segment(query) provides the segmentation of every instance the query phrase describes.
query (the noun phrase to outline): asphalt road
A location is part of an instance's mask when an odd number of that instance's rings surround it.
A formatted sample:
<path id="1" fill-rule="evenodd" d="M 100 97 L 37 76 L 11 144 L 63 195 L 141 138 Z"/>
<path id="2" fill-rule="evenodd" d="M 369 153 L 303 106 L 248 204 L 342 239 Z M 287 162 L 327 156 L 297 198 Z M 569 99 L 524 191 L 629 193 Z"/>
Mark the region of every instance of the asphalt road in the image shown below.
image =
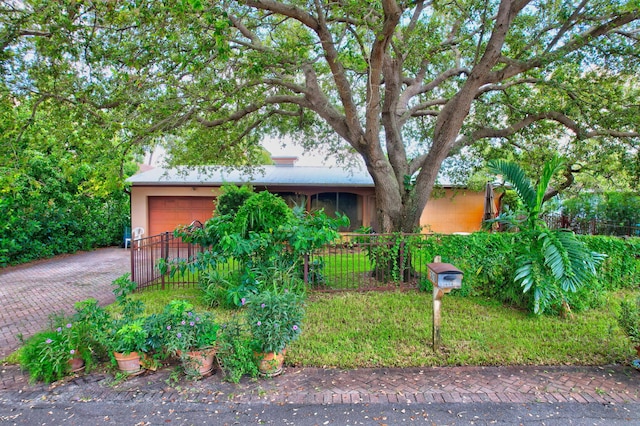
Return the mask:
<path id="1" fill-rule="evenodd" d="M 244 425 L 394 425 L 417 424 L 440 425 L 608 425 L 640 425 L 640 403 L 612 404 L 538 403 L 516 404 L 495 403 L 429 404 L 334 404 L 324 405 L 205 403 L 185 402 L 151 402 L 137 403 L 133 401 L 55 402 L 42 401 L 23 403 L 0 401 L 0 425 L 76 425 L 80 426 L 97 425 Z"/>

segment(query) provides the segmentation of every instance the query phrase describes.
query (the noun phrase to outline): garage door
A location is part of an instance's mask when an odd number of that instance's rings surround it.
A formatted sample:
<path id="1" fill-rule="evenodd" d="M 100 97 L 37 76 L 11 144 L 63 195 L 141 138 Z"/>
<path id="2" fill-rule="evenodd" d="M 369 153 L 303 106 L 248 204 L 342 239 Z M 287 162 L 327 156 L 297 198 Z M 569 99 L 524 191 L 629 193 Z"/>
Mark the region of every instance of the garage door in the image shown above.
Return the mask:
<path id="1" fill-rule="evenodd" d="M 212 217 L 214 197 L 149 197 L 148 201 L 149 215 L 149 236 L 159 234 L 167 231 L 171 232 L 180 225 L 188 225 L 196 219 L 203 223 Z"/>

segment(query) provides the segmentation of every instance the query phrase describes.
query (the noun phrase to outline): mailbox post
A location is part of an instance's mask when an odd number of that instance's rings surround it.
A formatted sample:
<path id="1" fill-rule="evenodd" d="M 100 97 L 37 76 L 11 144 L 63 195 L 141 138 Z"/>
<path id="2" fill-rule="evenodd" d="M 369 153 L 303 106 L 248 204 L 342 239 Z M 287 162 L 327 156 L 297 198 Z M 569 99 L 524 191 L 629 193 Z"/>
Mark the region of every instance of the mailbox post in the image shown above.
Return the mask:
<path id="1" fill-rule="evenodd" d="M 440 347 L 441 304 L 442 297 L 453 289 L 461 288 L 461 284 L 463 276 L 462 272 L 454 266 L 450 264 L 440 262 L 440 256 L 436 256 L 433 263 L 428 264 L 429 279 L 433 285 L 433 348 L 435 352 Z"/>

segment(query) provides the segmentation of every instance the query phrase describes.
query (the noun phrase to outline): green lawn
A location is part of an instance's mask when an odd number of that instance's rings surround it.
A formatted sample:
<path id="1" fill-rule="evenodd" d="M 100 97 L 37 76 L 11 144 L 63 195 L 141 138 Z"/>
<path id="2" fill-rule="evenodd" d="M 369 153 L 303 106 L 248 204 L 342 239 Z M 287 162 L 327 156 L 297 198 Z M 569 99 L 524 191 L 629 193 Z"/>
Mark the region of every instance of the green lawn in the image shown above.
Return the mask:
<path id="1" fill-rule="evenodd" d="M 601 365 L 631 361 L 635 353 L 630 342 L 618 327 L 615 318 L 619 301 L 626 293 L 611 294 L 609 300 L 602 308 L 574 314 L 573 318 L 539 317 L 503 306 L 487 299 L 446 295 L 442 304 L 442 347 L 435 353 L 432 347 L 432 297 L 430 293 L 393 291 L 360 293 L 310 293 L 307 306 L 307 313 L 301 338 L 289 347 L 286 361 L 288 365 L 347 368 L 470 365 Z M 148 312 L 159 312 L 171 299 L 186 299 L 203 309 L 198 289 L 173 289 L 140 292 L 132 296 L 144 301 Z M 216 310 L 218 321 L 224 322 L 241 311 Z M 8 362 L 17 361 L 14 357 L 9 357 Z"/>
<path id="2" fill-rule="evenodd" d="M 453 293 L 444 297 L 442 307 L 441 349 L 435 353 L 432 348 L 432 297 L 430 293 L 412 292 L 389 292 L 310 294 L 302 336 L 287 351 L 288 365 L 347 368 L 464 365 L 521 365 L 528 364 L 551 365 L 598 365 L 627 362 L 635 354 L 631 345 L 616 324 L 615 313 L 620 295 L 613 295 L 603 308 L 575 314 L 573 318 L 537 317 L 522 311 L 511 309 L 486 299 L 469 297 L 456 297 Z M 198 304 L 198 290 L 184 290 L 147 291 L 136 296 L 144 300 L 150 311 L 156 311 L 173 298 L 185 298 Z M 238 311 L 217 310 L 218 317 L 222 322 Z"/>
<path id="3" fill-rule="evenodd" d="M 571 364 L 594 365 L 624 362 L 634 354 L 630 343 L 618 328 L 611 306 L 574 315 L 573 319 L 552 317 L 538 317 L 478 298 L 445 296 L 442 305 L 441 349 L 436 353 L 432 347 L 432 294 L 413 292 L 388 292 L 384 293 L 358 293 L 313 295 L 308 306 L 306 324 L 301 339 L 291 347 L 287 354 L 288 364 L 308 366 L 328 366 L 348 368 L 365 367 L 395 367 L 453 365 L 480 365 Z"/>

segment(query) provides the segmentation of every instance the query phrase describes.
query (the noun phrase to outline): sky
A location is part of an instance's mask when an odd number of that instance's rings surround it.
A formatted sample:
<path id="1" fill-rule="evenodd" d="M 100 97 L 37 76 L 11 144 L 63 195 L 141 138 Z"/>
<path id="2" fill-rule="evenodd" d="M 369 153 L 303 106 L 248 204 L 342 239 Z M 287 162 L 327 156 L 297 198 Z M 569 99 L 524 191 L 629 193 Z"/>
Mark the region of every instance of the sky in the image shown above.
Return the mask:
<path id="1" fill-rule="evenodd" d="M 281 141 L 274 139 L 266 139 L 262 142 L 262 146 L 274 156 L 293 156 L 298 157 L 298 161 L 294 164 L 297 166 L 335 166 L 337 161 L 319 152 L 307 153 L 303 153 L 303 149 L 300 147 L 288 142 L 284 148 L 281 145 Z"/>
<path id="2" fill-rule="evenodd" d="M 266 139 L 262 142 L 262 146 L 274 156 L 290 156 L 298 157 L 298 161 L 294 164 L 297 166 L 326 166 L 328 167 L 337 166 L 337 162 L 333 158 L 329 157 L 325 154 L 319 152 L 307 153 L 303 153 L 303 148 L 297 146 L 290 142 L 283 147 L 280 140 L 272 139 Z M 147 153 L 145 157 L 144 163 L 157 167 L 162 167 L 165 153 L 162 147 L 156 147 L 152 157 Z"/>

